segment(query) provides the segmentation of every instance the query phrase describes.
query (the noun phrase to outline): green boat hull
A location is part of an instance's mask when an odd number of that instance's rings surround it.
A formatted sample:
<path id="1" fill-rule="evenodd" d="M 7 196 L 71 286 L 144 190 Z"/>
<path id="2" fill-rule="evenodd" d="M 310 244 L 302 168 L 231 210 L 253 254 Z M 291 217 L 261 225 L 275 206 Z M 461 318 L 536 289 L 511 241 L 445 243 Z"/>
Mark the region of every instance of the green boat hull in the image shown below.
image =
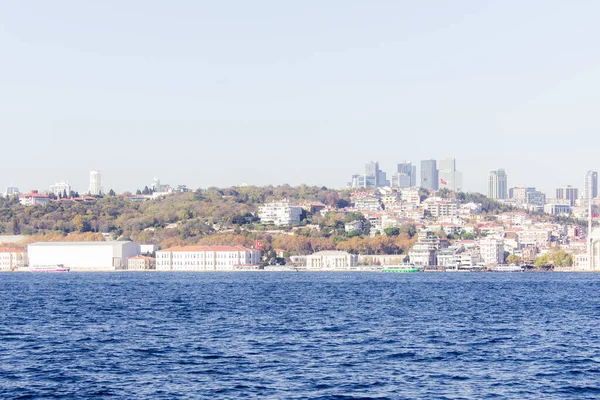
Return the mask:
<path id="1" fill-rule="evenodd" d="M 421 271 L 417 268 L 386 268 L 381 270 L 383 271 L 381 272 L 390 273 L 410 273 L 417 272 Z"/>

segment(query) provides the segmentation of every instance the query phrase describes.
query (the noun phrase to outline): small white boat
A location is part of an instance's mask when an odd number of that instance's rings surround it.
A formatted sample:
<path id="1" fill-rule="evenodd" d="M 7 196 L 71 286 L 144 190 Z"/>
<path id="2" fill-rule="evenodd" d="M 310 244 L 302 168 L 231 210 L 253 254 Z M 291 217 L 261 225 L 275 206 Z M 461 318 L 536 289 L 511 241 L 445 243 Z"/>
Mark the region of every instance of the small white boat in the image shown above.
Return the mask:
<path id="1" fill-rule="evenodd" d="M 523 270 L 524 269 L 520 266 L 516 266 L 518 265 L 510 264 L 512 265 L 499 265 L 495 267 L 492 268 L 492 271 L 499 272 L 522 272 Z"/>
<path id="2" fill-rule="evenodd" d="M 70 272 L 70 268 L 66 267 L 62 264 L 55 264 L 53 265 L 45 265 L 31 266 L 30 271 L 32 272 L 45 273 Z"/>

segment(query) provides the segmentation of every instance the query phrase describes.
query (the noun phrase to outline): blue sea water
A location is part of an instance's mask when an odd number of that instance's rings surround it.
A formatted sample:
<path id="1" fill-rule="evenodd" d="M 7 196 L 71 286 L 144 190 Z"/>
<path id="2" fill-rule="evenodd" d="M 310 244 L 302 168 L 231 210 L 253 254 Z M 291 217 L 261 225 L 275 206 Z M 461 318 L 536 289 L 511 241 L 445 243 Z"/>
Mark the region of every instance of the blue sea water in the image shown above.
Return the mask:
<path id="1" fill-rule="evenodd" d="M 453 273 L 389 274 L 365 273 L 88 273 L 50 274 L 5 273 L 0 275 L 0 399 L 94 398 L 99 397 L 171 399 L 222 398 L 325 399 L 480 398 L 600 398 L 600 274 L 534 273 Z"/>

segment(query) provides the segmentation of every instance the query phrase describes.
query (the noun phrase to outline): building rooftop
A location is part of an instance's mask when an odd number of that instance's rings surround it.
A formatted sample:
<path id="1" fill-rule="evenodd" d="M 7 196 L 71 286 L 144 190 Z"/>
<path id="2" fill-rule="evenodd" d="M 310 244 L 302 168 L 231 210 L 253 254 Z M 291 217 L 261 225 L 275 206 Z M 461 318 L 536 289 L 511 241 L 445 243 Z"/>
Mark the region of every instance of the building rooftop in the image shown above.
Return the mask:
<path id="1" fill-rule="evenodd" d="M 170 248 L 163 250 L 159 250 L 159 252 L 212 252 L 222 252 L 245 251 L 251 251 L 253 250 L 242 246 L 240 246 L 214 245 L 216 246 L 178 246 Z"/>
<path id="2" fill-rule="evenodd" d="M 31 246 L 101 246 L 122 244 L 129 243 L 134 243 L 130 241 L 89 241 L 87 242 L 37 242 L 28 245 Z"/>
<path id="3" fill-rule="evenodd" d="M 11 248 L 0 248 L 0 253 L 23 253 L 27 252 L 23 249 Z"/>

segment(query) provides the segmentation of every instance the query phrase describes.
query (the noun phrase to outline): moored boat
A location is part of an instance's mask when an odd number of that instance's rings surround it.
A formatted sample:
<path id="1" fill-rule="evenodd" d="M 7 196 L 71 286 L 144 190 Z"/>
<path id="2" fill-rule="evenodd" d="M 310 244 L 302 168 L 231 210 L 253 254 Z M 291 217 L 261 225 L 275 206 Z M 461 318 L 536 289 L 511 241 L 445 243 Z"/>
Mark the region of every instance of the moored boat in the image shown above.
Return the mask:
<path id="1" fill-rule="evenodd" d="M 399 265 L 397 266 L 387 266 L 383 268 L 382 268 L 381 272 L 392 273 L 405 273 L 420 272 L 420 268 L 413 266 L 415 265 Z"/>
<path id="2" fill-rule="evenodd" d="M 62 264 L 55 264 L 53 265 L 43 265 L 31 266 L 30 271 L 32 272 L 45 273 L 70 272 L 70 268 L 66 267 Z"/>

